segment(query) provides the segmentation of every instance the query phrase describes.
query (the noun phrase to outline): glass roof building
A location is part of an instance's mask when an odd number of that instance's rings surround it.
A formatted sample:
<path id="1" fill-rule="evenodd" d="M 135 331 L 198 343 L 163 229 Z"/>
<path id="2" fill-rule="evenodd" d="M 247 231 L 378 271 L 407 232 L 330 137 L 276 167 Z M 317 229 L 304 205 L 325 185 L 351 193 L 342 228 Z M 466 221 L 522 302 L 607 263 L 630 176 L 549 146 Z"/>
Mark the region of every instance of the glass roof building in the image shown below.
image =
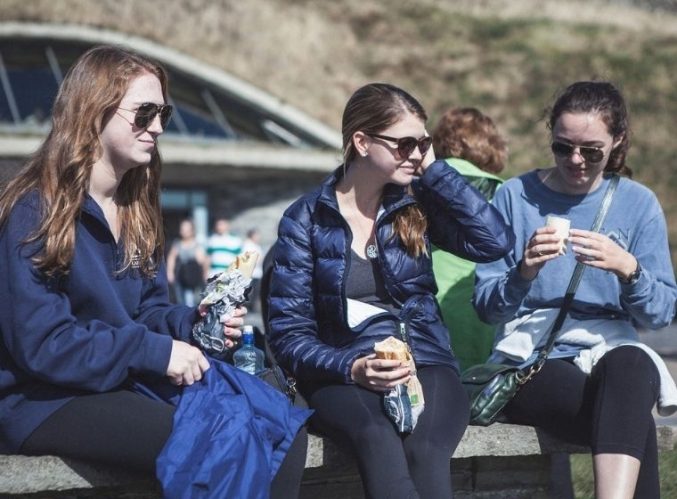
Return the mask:
<path id="1" fill-rule="evenodd" d="M 283 208 L 339 164 L 341 139 L 338 133 L 297 110 L 283 101 L 214 67 L 150 41 L 125 34 L 81 26 L 6 22 L 0 24 L 0 180 L 10 178 L 28 155 L 37 148 L 49 129 L 51 109 L 58 87 L 69 67 L 84 51 L 97 44 L 114 44 L 126 46 L 161 63 L 168 70 L 170 85 L 170 103 L 175 107 L 172 119 L 160 141 L 160 149 L 163 159 L 163 200 L 168 238 L 172 236 L 179 219 L 187 216 L 195 219 L 197 231 L 203 238 L 207 233 L 212 219 L 223 216 L 231 219 L 235 228 L 243 231 L 254 225 L 260 228 L 267 242 L 273 242 L 275 226 Z"/>
<path id="2" fill-rule="evenodd" d="M 274 111 L 260 107 L 256 107 L 228 89 L 207 80 L 161 61 L 167 68 L 170 75 L 171 95 L 170 103 L 175 107 L 174 115 L 164 135 L 193 140 L 230 140 L 259 141 L 296 147 L 330 147 L 329 141 L 303 129 L 275 115 Z M 48 130 L 51 107 L 64 74 L 76 59 L 94 44 L 77 41 L 32 38 L 20 39 L 4 37 L 0 39 L 0 133 L 34 133 L 43 134 Z"/>

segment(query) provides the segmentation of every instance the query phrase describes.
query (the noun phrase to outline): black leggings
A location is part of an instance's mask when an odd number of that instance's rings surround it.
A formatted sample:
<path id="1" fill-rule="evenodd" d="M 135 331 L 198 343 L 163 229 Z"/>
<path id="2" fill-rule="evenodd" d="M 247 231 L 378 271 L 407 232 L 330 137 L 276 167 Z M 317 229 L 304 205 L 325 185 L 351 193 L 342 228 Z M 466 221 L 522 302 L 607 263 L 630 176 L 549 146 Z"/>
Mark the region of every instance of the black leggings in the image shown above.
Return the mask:
<path id="1" fill-rule="evenodd" d="M 651 412 L 659 393 L 660 381 L 657 369 L 650 357 L 642 349 L 631 346 L 622 346 L 607 352 L 595 366 L 589 377 L 570 361 L 558 359 L 548 360 L 540 373 L 522 387 L 516 396 L 505 408 L 504 413 L 510 423 L 538 426 L 566 441 L 590 446 L 593 454 L 612 453 L 629 455 L 642 461 L 635 494 L 636 498 L 660 498 L 656 433 L 654 420 Z"/>
<path id="2" fill-rule="evenodd" d="M 155 472 L 155 462 L 171 432 L 175 406 L 124 390 L 80 396 L 67 403 L 53 414 L 38 427 L 23 444 L 20 450 L 23 455 L 54 455 L 106 463 L 136 470 Z M 285 499 L 298 497 L 305 462 L 307 435 L 306 430 L 302 429 L 296 437 L 271 486 L 271 498 Z"/>
<path id="3" fill-rule="evenodd" d="M 467 426 L 469 409 L 466 395 L 455 371 L 448 367 L 431 366 L 418 369 L 419 379 L 422 383 L 425 400 L 425 407 L 412 434 L 401 436 L 384 413 L 382 395 L 354 385 L 330 385 L 315 389 L 309 395 L 310 406 L 316 410 L 312 420 L 315 428 L 340 442 L 347 440 L 356 455 L 366 497 L 370 499 L 381 498 L 395 499 L 404 498 L 447 499 L 452 497 L 450 463 L 450 457 L 461 439 Z"/>

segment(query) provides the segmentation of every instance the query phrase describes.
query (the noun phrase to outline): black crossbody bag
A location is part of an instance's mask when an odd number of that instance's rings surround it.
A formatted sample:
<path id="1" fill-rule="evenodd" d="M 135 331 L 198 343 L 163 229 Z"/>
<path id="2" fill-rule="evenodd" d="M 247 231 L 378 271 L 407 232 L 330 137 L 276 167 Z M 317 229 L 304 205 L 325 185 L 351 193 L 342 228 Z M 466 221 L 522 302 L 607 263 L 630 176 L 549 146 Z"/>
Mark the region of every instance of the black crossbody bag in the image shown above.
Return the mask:
<path id="1" fill-rule="evenodd" d="M 559 312 L 552 326 L 545 346 L 539 353 L 535 362 L 528 367 L 520 368 L 513 365 L 489 363 L 474 365 L 462 373 L 461 380 L 470 400 L 470 424 L 483 426 L 487 426 L 500 420 L 501 412 L 505 406 L 515 395 L 519 389 L 541 370 L 554 346 L 556 337 L 560 330 L 571 306 L 576 291 L 586 266 L 578 261 L 575 267 Z M 619 180 L 619 175 L 613 174 L 592 227 L 590 231 L 595 232 L 600 230 L 606 216 Z"/>
<path id="2" fill-rule="evenodd" d="M 256 375 L 258 377 L 286 395 L 290 402 L 297 407 L 307 408 L 308 406 L 306 401 L 297 391 L 295 378 L 287 374 L 278 363 L 272 351 L 264 334 L 260 331 L 258 327 L 255 327 L 255 342 L 259 348 L 263 350 L 264 354 L 264 370 Z"/>

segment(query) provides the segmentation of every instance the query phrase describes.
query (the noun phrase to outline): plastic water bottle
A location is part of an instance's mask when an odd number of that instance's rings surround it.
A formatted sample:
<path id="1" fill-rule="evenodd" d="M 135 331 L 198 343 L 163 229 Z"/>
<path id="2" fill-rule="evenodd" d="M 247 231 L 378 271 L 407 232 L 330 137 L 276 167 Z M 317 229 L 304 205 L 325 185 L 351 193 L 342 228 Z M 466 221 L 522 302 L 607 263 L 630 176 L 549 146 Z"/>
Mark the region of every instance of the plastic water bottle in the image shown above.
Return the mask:
<path id="1" fill-rule="evenodd" d="M 234 366 L 250 374 L 255 375 L 264 369 L 264 355 L 262 351 L 254 346 L 254 333 L 252 325 L 246 325 L 243 327 L 242 340 L 242 345 L 233 355 L 233 360 Z"/>

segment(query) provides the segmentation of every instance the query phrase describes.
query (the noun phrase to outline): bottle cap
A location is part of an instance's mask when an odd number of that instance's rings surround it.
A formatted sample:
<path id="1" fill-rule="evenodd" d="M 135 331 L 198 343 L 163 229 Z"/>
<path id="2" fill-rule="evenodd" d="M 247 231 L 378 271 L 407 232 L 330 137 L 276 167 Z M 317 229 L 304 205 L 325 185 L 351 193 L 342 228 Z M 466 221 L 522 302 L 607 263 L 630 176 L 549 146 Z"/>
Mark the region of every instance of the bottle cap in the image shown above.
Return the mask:
<path id="1" fill-rule="evenodd" d="M 242 331 L 242 339 L 243 345 L 253 345 L 254 343 L 254 335 L 253 326 L 249 325 L 244 325 Z"/>

